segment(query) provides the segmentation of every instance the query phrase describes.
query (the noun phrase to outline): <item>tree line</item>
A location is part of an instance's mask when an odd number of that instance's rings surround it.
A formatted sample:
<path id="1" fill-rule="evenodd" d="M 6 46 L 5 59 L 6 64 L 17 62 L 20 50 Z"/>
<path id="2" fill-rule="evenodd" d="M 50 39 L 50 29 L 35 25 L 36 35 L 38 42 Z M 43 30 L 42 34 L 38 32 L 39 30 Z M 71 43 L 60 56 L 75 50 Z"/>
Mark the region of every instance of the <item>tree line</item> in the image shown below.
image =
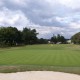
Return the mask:
<path id="1" fill-rule="evenodd" d="M 65 37 L 59 34 L 55 36 L 54 33 L 52 38 L 51 36 L 51 42 L 55 44 L 57 43 L 61 44 L 60 43 L 64 44 L 62 43 L 66 43 L 66 39 L 64 38 Z"/>
<path id="2" fill-rule="evenodd" d="M 0 30 L 0 46 L 12 46 L 26 44 L 24 45 L 29 44 L 35 44 L 37 41 L 37 34 L 38 34 L 35 29 L 31 29 L 33 30 L 27 28 L 23 28 L 23 29 L 24 30 L 20 31 L 15 27 L 1 27 Z"/>
<path id="3" fill-rule="evenodd" d="M 40 38 L 40 39 L 36 36 L 40 33 L 37 33 L 36 29 L 34 29 L 26 28 L 26 27 L 22 29 L 24 30 L 21 31 L 16 28 L 17 27 L 13 27 L 9 26 L 11 27 L 0 27 L 0 47 L 11 46 L 25 45 L 32 44 L 47 44 L 49 40 L 50 42 L 51 40 L 51 42 L 56 44 L 58 42 L 65 43 L 66 40 L 63 35 L 62 37 L 59 33 L 56 37 L 54 34 L 51 38 L 52 39 L 48 39 Z"/>

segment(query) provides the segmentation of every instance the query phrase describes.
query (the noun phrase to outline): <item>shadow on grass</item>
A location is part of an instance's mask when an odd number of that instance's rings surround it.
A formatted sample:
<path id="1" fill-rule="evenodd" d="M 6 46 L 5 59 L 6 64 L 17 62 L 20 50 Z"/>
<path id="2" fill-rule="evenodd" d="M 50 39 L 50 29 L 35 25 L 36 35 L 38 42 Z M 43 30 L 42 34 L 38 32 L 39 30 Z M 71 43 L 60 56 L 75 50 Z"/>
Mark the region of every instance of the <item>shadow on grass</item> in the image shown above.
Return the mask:
<path id="1" fill-rule="evenodd" d="M 63 67 L 49 66 L 43 66 L 29 65 L 17 65 L 13 66 L 0 66 L 0 73 L 8 73 L 17 72 L 30 71 L 54 71 L 63 72 L 70 73 L 79 74 L 80 76 L 80 67 Z"/>

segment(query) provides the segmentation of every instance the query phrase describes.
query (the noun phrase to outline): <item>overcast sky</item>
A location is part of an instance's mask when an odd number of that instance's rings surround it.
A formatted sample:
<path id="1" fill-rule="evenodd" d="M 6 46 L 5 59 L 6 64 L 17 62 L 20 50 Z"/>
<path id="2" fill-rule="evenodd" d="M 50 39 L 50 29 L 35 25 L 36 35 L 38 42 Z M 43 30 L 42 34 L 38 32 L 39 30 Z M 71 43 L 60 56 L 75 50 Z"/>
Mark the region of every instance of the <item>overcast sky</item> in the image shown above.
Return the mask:
<path id="1" fill-rule="evenodd" d="M 60 34 L 66 37 L 67 38 L 69 38 L 74 34 L 78 32 L 80 32 L 80 0 L 0 0 L 0 26 L 11 26 L 16 27 L 20 30 L 22 30 L 23 27 L 27 27 L 33 29 L 35 28 L 39 33 L 38 37 L 41 38 L 41 37 L 45 38 L 49 38 L 54 34 Z"/>

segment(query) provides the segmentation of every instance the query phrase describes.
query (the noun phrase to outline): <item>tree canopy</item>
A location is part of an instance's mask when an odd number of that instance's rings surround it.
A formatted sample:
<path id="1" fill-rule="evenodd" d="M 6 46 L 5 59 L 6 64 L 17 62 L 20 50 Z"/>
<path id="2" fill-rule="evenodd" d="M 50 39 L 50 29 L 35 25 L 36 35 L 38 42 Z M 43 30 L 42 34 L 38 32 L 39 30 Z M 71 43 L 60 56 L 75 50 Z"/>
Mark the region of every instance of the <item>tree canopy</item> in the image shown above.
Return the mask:
<path id="1" fill-rule="evenodd" d="M 40 38 L 40 40 L 37 36 L 38 34 L 36 30 L 37 29 L 32 29 L 25 27 L 25 29 L 24 27 L 22 31 L 18 30 L 16 27 L 12 27 L 10 26 L 8 27 L 0 27 L 0 47 L 10 46 L 14 46 L 18 45 L 16 46 L 21 45 L 25 45 L 32 44 L 30 45 L 35 44 L 47 44 L 49 40 L 48 39 Z M 65 39 L 63 35 L 62 37 L 59 33 L 56 37 L 54 34 L 51 38 L 51 42 L 57 43 L 58 42 L 65 43 Z"/>
<path id="2" fill-rule="evenodd" d="M 56 36 L 53 34 L 53 37 L 51 37 L 51 42 L 55 43 L 56 44 L 58 42 L 65 43 L 66 41 L 66 39 L 64 38 L 65 37 L 59 34 Z"/>
<path id="3" fill-rule="evenodd" d="M 80 32 L 77 33 L 71 37 L 71 41 L 75 44 L 80 44 Z"/>
<path id="4" fill-rule="evenodd" d="M 38 34 L 35 29 L 32 30 L 27 28 L 23 28 L 22 35 L 22 37 L 24 44 L 35 44 L 37 41 L 37 34 Z"/>
<path id="5" fill-rule="evenodd" d="M 13 46 L 23 44 L 35 44 L 37 41 L 37 34 L 38 34 L 35 29 L 31 29 L 33 30 L 27 28 L 23 28 L 22 32 L 21 30 L 20 32 L 17 28 L 13 27 L 1 27 L 0 30 L 0 46 Z"/>

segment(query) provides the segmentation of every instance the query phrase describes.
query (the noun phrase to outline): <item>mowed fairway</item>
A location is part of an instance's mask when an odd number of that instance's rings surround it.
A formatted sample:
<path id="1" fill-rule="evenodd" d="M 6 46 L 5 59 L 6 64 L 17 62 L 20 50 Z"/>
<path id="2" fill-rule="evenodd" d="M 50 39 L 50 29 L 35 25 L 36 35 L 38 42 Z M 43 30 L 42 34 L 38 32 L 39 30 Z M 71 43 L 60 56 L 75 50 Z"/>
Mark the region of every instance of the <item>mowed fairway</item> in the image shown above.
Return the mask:
<path id="1" fill-rule="evenodd" d="M 0 49 L 0 65 L 3 66 L 17 66 L 24 65 L 22 66 L 27 65 L 25 66 L 30 65 L 30 67 L 33 66 L 49 66 L 47 67 L 51 66 L 58 67 L 63 67 L 61 68 L 65 67 L 69 67 L 67 68 L 71 67 L 72 70 L 72 67 L 78 67 L 79 71 L 80 69 L 80 47 L 79 45 L 67 44 L 56 44 L 50 45 L 52 44 L 47 44 L 45 45 L 31 45 L 20 47 L 15 47 L 7 49 Z"/>
<path id="2" fill-rule="evenodd" d="M 33 71 L 41 71 L 45 70 L 50 71 L 58 71 L 72 73 L 80 74 L 80 45 L 66 44 L 47 44 L 45 45 L 29 45 L 21 47 L 17 47 L 7 48 L 0 49 L 0 72 L 15 72 L 28 71 L 26 70 Z"/>

